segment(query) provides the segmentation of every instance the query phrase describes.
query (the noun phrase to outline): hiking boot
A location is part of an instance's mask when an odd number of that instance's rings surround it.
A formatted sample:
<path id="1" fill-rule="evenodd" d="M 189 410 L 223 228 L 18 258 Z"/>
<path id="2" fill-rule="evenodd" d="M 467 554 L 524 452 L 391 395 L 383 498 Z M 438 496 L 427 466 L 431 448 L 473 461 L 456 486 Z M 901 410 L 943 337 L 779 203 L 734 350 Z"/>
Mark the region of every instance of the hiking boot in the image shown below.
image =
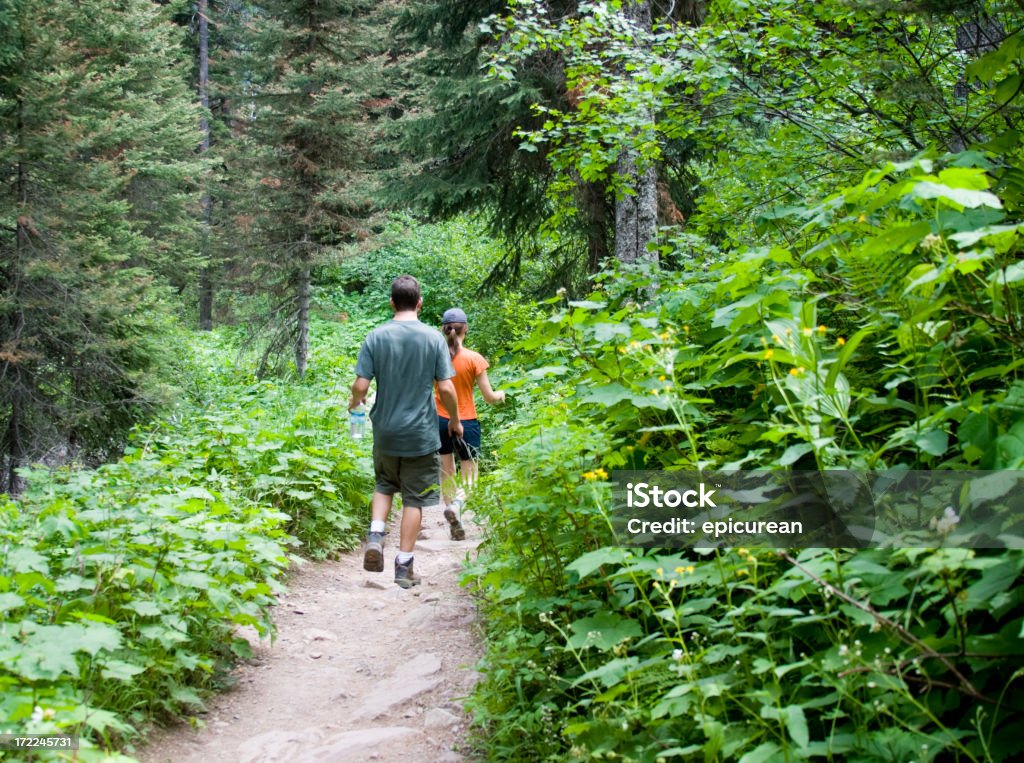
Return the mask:
<path id="1" fill-rule="evenodd" d="M 463 503 L 457 499 L 452 504 L 444 509 L 444 516 L 449 525 L 450 536 L 452 540 L 460 541 L 465 539 L 466 536 L 465 531 L 459 518 L 458 513 Z"/>
<path id="2" fill-rule="evenodd" d="M 383 560 L 383 555 L 384 533 L 374 532 L 370 532 L 367 537 L 364 553 L 364 561 L 363 565 L 365 570 L 373 572 L 382 572 L 384 567 Z"/>
<path id="3" fill-rule="evenodd" d="M 395 573 L 394 582 L 402 588 L 407 589 L 412 587 L 421 583 L 421 578 L 413 572 L 413 559 L 403 565 L 398 562 L 396 557 L 395 566 Z"/>

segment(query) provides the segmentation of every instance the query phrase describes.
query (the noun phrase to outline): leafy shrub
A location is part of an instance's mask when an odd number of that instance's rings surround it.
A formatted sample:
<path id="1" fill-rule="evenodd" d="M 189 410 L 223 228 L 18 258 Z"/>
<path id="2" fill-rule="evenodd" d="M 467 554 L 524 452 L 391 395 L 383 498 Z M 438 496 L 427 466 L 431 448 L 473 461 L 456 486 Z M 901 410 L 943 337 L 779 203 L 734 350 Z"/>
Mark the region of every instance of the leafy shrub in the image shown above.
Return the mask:
<path id="1" fill-rule="evenodd" d="M 216 685 L 232 655 L 248 655 L 248 643 L 234 633 L 236 626 L 251 625 L 264 635 L 272 631 L 267 610 L 281 586 L 276 582 L 287 562 L 284 514 L 252 501 L 226 485 L 196 485 L 185 470 L 153 456 L 136 457 L 90 472 L 28 473 L 30 490 L 15 503 L 7 501 L 0 509 L 0 601 L 3 611 L 0 707 L 9 727 L 26 732 L 71 732 L 106 741 L 132 733 L 133 726 L 150 717 L 168 716 L 201 705 L 201 694 Z"/>
<path id="2" fill-rule="evenodd" d="M 610 272 L 586 301 L 550 300 L 553 312 L 521 346 L 529 360 L 520 395 L 530 398 L 489 483 L 483 516 L 496 533 L 467 577 L 486 602 L 489 648 L 473 705 L 492 760 L 607 758 L 640 761 L 693 757 L 750 762 L 818 757 L 869 760 L 1003 760 L 1022 753 L 1016 730 L 1024 716 L 1015 685 L 1024 675 L 1021 610 L 1024 552 L 933 549 L 679 552 L 629 550 L 613 546 L 599 522 L 611 498 L 606 476 L 613 468 L 1012 469 L 1022 465 L 1020 352 L 1021 228 L 1002 211 L 983 157 L 969 154 L 884 167 L 823 203 L 779 212 L 803 224 L 792 245 L 734 252 L 669 276 L 639 270 Z M 569 530 L 562 513 L 579 516 L 580 505 L 589 521 Z M 514 462 L 544 442 L 532 468 Z M 502 650 L 515 637 L 527 645 L 518 656 Z"/>
<path id="3" fill-rule="evenodd" d="M 194 336 L 181 353 L 190 360 L 180 369 L 179 382 L 190 396 L 160 421 L 134 434 L 121 461 L 90 471 L 26 471 L 27 492 L 0 507 L 0 712 L 12 732 L 79 733 L 92 748 L 82 751 L 81 760 L 109 759 L 96 745 L 121 744 L 146 722 L 195 711 L 207 693 L 221 686 L 232 660 L 249 655 L 249 643 L 236 632 L 239 626 L 253 626 L 262 636 L 273 633 L 270 612 L 292 546 L 317 559 L 355 544 L 365 523 L 365 504 L 372 486 L 365 444 L 349 441 L 340 379 L 351 374 L 352 343 L 345 327 L 319 322 L 313 351 L 321 362 L 303 385 L 257 382 L 227 335 Z"/>

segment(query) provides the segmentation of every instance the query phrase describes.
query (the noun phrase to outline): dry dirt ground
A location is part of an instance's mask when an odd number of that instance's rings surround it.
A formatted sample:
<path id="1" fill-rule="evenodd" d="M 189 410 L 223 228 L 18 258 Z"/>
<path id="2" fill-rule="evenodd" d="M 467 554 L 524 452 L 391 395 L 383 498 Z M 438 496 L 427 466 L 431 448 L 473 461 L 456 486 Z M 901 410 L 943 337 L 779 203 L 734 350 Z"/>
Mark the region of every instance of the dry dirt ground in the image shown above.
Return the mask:
<path id="1" fill-rule="evenodd" d="M 392 517 L 385 547 L 385 572 L 364 572 L 361 551 L 352 552 L 336 562 L 308 563 L 294 570 L 274 615 L 279 630 L 274 643 L 254 641 L 255 657 L 235 669 L 235 688 L 211 700 L 199 731 L 185 725 L 153 733 L 148 744 L 133 753 L 142 763 L 342 763 L 371 760 L 410 763 L 449 763 L 477 760 L 468 744 L 468 719 L 461 704 L 479 675 L 473 670 L 480 653 L 475 624 L 475 606 L 457 581 L 462 560 L 475 551 L 479 531 L 467 521 L 467 540 L 452 542 L 438 508 L 424 513 L 424 539 L 417 541 L 415 567 L 424 583 L 406 591 L 393 584 L 393 556 L 397 547 L 397 516 Z"/>

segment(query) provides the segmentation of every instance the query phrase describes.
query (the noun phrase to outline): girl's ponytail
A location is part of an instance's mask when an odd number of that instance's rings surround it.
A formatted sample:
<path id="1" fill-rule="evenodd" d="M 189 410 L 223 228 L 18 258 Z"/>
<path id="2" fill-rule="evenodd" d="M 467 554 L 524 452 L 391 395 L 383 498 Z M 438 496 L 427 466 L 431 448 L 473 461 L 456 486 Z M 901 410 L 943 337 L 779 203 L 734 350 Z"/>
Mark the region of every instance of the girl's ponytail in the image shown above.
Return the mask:
<path id="1" fill-rule="evenodd" d="M 449 348 L 450 358 L 454 359 L 455 357 L 462 348 L 462 338 L 465 333 L 466 324 L 449 323 L 442 326 Z"/>

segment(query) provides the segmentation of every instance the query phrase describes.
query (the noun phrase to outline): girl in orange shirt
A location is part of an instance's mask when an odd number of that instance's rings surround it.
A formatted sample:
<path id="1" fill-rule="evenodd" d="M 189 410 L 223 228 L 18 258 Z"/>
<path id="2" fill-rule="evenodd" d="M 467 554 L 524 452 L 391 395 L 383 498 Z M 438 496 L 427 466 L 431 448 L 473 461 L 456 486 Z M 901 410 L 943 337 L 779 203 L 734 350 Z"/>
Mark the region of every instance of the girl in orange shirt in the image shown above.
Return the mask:
<path id="1" fill-rule="evenodd" d="M 461 474 L 466 489 L 470 489 L 475 482 L 478 472 L 477 460 L 481 447 L 481 430 L 477 416 L 473 389 L 478 386 L 487 404 L 496 404 L 505 401 L 505 391 L 493 391 L 487 375 L 488 362 L 478 353 L 463 346 L 468 327 L 466 313 L 458 308 L 451 308 L 443 314 L 442 331 L 448 343 L 453 366 L 456 374 L 453 380 L 457 396 L 459 418 L 463 426 L 463 437 L 453 439 L 448 432 L 449 416 L 438 395 L 435 399 L 439 418 L 438 425 L 441 439 L 442 493 L 446 506 L 443 514 L 449 523 L 452 540 L 462 540 L 466 536 L 458 517 L 466 496 L 465 490 L 456 490 L 455 479 L 455 452 L 458 452 L 461 464 Z"/>

